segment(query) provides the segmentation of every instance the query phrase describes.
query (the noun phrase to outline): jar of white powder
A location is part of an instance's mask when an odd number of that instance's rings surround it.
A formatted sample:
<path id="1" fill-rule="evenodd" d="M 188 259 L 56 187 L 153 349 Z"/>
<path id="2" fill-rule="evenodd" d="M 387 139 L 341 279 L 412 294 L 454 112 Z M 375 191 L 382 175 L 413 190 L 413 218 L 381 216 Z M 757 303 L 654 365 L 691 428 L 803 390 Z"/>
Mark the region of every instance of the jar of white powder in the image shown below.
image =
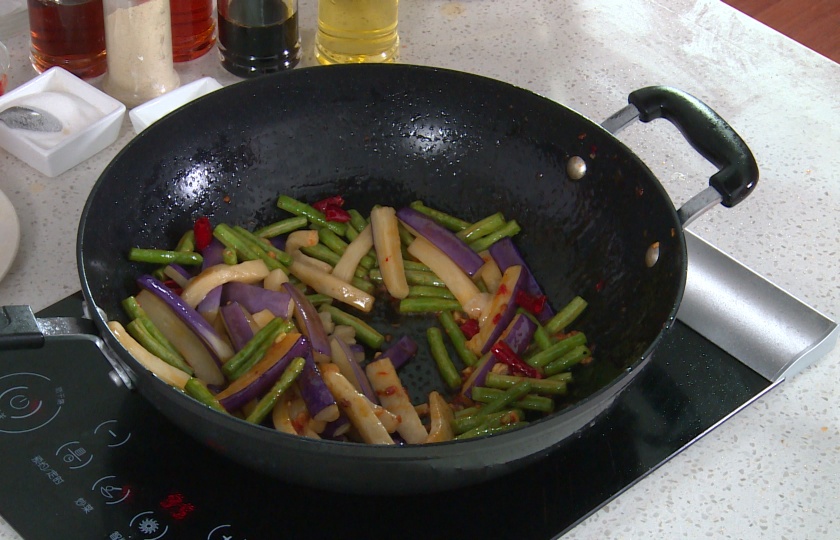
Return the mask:
<path id="1" fill-rule="evenodd" d="M 129 107 L 138 105 L 174 89 L 181 84 L 174 67 L 170 15 L 170 0 L 104 0 L 107 72 L 103 85 L 103 90 Z"/>

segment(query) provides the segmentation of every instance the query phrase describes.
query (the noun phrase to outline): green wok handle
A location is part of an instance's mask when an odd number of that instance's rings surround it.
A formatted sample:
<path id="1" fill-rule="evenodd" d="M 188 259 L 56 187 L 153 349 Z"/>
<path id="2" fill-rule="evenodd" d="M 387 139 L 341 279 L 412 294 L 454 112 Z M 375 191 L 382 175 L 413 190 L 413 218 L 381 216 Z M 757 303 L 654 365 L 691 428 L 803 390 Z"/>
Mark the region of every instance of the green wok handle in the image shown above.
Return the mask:
<path id="1" fill-rule="evenodd" d="M 759 171 L 753 155 L 745 143 L 730 125 L 702 101 L 682 91 L 663 86 L 653 86 L 636 90 L 629 95 L 628 102 L 637 108 L 641 122 L 647 122 L 660 118 L 670 121 L 683 135 L 692 147 L 720 170 L 710 178 L 709 184 L 721 195 L 721 204 L 727 207 L 735 206 L 750 194 L 758 183 Z"/>

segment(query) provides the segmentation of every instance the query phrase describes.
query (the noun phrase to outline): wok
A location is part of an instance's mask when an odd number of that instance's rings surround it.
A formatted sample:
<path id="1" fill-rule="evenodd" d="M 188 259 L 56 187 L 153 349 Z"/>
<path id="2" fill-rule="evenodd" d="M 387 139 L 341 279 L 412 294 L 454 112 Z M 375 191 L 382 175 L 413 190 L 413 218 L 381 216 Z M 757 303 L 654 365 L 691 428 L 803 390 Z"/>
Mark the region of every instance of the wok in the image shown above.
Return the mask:
<path id="1" fill-rule="evenodd" d="M 423 493 L 463 486 L 501 476 L 541 458 L 596 419 L 656 353 L 657 344 L 673 322 L 684 288 L 687 256 L 682 227 L 697 211 L 721 201 L 725 207 L 736 204 L 755 188 L 758 174 L 753 156 L 738 135 L 708 107 L 680 91 L 657 86 L 631 93 L 630 105 L 604 123 L 607 129 L 556 103 L 506 83 L 460 72 L 406 65 L 358 65 L 307 68 L 242 82 L 199 99 L 159 121 L 132 140 L 106 168 L 92 190 L 79 223 L 77 253 L 82 289 L 94 322 L 115 363 L 139 392 L 176 425 L 209 447 L 238 462 L 287 481 L 335 491 L 366 493 Z M 597 361 L 576 373 L 575 403 L 520 430 L 475 440 L 400 447 L 385 447 L 293 437 L 217 413 L 150 375 L 119 345 L 105 326 L 108 319 L 126 320 L 119 302 L 136 291 L 135 279 L 145 268 L 125 258 L 130 247 L 173 246 L 198 216 L 251 228 L 275 221 L 283 215 L 274 204 L 281 193 L 309 201 L 338 193 L 364 214 L 375 204 L 404 205 L 416 200 L 471 221 L 500 210 L 523 227 L 515 240 L 555 309 L 580 294 L 590 305 L 576 325 L 593 345 Z M 678 211 L 647 166 L 610 133 L 638 117 L 645 122 L 662 116 L 677 125 L 694 147 L 719 168 L 708 188 Z M 416 359 L 401 371 L 403 382 L 418 401 L 442 386 L 431 362 Z M 393 309 L 381 301 L 372 323 L 386 329 L 395 322 Z M 400 332 L 414 332 L 422 344 L 427 320 L 410 318 L 401 321 Z"/>

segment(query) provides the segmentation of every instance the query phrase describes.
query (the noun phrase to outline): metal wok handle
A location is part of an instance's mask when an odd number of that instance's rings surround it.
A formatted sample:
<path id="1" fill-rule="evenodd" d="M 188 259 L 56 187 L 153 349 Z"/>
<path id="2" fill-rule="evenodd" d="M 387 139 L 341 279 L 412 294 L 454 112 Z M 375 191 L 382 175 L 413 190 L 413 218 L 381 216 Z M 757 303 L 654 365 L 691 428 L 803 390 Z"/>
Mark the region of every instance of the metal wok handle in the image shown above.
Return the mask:
<path id="1" fill-rule="evenodd" d="M 709 185 L 719 196 L 704 192 L 680 209 L 680 216 L 684 225 L 703 210 L 719 201 L 726 207 L 734 206 L 743 200 L 757 185 L 759 174 L 754 156 L 745 143 L 730 125 L 705 103 L 682 91 L 664 86 L 651 86 L 634 91 L 628 96 L 629 105 L 602 123 L 603 127 L 614 134 L 638 118 L 641 122 L 647 122 L 660 118 L 670 121 L 683 135 L 692 147 L 720 170 L 710 177 Z"/>

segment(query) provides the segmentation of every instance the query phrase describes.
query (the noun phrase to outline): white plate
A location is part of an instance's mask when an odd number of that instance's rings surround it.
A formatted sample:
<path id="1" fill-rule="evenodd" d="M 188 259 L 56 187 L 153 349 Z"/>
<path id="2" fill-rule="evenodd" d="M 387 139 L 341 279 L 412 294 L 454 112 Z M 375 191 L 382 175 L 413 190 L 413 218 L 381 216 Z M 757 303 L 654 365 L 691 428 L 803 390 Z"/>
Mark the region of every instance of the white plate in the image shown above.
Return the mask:
<path id="1" fill-rule="evenodd" d="M 0 281 L 6 275 L 14 260 L 19 246 L 20 232 L 18 218 L 14 208 L 10 201 L 2 191 L 0 191 Z"/>
<path id="2" fill-rule="evenodd" d="M 151 100 L 129 111 L 129 117 L 135 132 L 139 133 L 158 120 L 169 113 L 197 98 L 223 87 L 218 81 L 210 77 L 205 77 L 188 84 Z"/>

